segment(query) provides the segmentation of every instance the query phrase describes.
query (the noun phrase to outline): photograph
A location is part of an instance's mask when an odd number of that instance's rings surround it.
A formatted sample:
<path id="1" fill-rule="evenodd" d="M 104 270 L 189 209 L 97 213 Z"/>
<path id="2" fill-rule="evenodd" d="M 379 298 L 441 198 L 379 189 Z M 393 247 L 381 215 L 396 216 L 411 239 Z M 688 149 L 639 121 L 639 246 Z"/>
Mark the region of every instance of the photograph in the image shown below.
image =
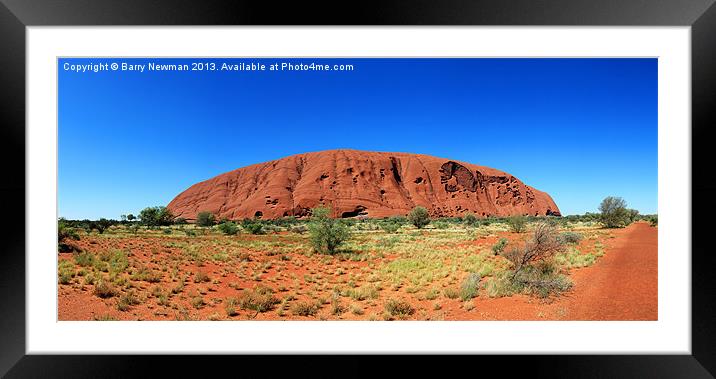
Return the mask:
<path id="1" fill-rule="evenodd" d="M 292 57 L 57 57 L 57 321 L 658 321 L 658 136 L 659 129 L 658 58 Z"/>

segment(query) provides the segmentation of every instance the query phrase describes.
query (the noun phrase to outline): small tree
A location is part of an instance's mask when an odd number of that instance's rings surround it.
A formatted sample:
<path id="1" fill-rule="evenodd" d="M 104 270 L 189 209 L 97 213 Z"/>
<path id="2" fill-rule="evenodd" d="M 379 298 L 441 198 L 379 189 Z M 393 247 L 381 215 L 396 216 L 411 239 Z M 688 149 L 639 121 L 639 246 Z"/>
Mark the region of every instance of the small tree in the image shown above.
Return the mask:
<path id="1" fill-rule="evenodd" d="M 638 210 L 632 209 L 627 209 L 626 212 L 627 212 L 628 224 L 630 224 L 639 220 L 639 215 L 640 217 Z"/>
<path id="2" fill-rule="evenodd" d="M 69 240 L 80 240 L 79 236 L 74 229 L 68 226 L 67 221 L 63 218 L 58 219 L 58 249 L 60 252 L 73 250 L 73 246 L 66 242 Z"/>
<path id="3" fill-rule="evenodd" d="M 515 215 L 507 218 L 507 223 L 510 228 L 513 232 L 519 233 L 523 233 L 526 229 L 527 220 L 525 216 L 521 215 Z"/>
<path id="4" fill-rule="evenodd" d="M 266 230 L 264 228 L 264 223 L 259 219 L 243 219 L 242 222 L 242 228 L 249 233 L 255 235 L 261 235 L 266 233 Z"/>
<path id="5" fill-rule="evenodd" d="M 112 221 L 104 218 L 100 218 L 99 220 L 93 223 L 93 228 L 97 230 L 99 234 L 103 234 L 106 229 L 107 229 L 113 224 Z"/>
<path id="6" fill-rule="evenodd" d="M 126 217 L 127 221 L 131 222 L 135 220 L 136 218 L 133 214 L 130 214 L 126 215 Z"/>
<path id="7" fill-rule="evenodd" d="M 166 207 L 162 206 L 158 206 L 154 207 L 147 207 L 141 211 L 139 217 L 142 223 L 150 227 L 167 226 L 173 224 L 174 217 L 170 211 Z"/>
<path id="8" fill-rule="evenodd" d="M 196 225 L 198 226 L 205 227 L 209 227 L 214 225 L 215 223 L 215 217 L 212 212 L 204 211 L 198 213 L 196 219 Z"/>
<path id="9" fill-rule="evenodd" d="M 218 225 L 218 229 L 223 233 L 226 235 L 235 235 L 238 233 L 239 229 L 237 224 L 233 222 L 229 221 L 225 221 Z"/>
<path id="10" fill-rule="evenodd" d="M 609 196 L 604 199 L 599 206 L 600 216 L 600 221 L 606 228 L 614 228 L 626 226 L 629 222 L 629 213 L 626 207 L 626 202 L 620 197 L 615 197 Z"/>
<path id="11" fill-rule="evenodd" d="M 330 208 L 318 207 L 312 210 L 312 217 L 308 227 L 310 235 L 310 241 L 315 250 L 319 252 L 332 254 L 336 252 L 339 246 L 349 239 L 351 235 L 350 228 L 339 220 L 334 219 L 330 217 Z"/>
<path id="12" fill-rule="evenodd" d="M 427 209 L 421 206 L 417 206 L 412 209 L 408 215 L 408 220 L 415 226 L 420 229 L 429 224 L 431 220 Z"/>

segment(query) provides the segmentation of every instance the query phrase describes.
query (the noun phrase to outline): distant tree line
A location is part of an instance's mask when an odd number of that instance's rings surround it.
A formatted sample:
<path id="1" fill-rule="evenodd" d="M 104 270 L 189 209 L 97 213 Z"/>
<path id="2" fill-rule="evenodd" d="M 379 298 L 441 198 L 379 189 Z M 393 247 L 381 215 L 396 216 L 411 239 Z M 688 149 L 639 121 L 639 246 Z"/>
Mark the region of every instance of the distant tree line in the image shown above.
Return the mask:
<path id="1" fill-rule="evenodd" d="M 642 215 L 636 210 L 627 208 L 626 202 L 620 197 L 608 196 L 601 202 L 596 213 L 588 212 L 582 215 L 552 216 L 529 216 L 519 215 L 507 217 L 489 216 L 481 219 L 469 211 L 461 217 L 439 217 L 438 229 L 448 224 L 462 224 L 475 227 L 497 223 L 507 224 L 514 232 L 523 232 L 527 224 L 547 219 L 554 223 L 585 222 L 601 223 L 606 228 L 624 227 L 636 221 L 648 221 L 653 227 L 658 224 L 658 215 Z M 325 213 L 324 208 L 317 207 L 321 214 L 302 219 L 291 216 L 274 219 L 247 218 L 240 220 L 217 219 L 213 212 L 201 211 L 196 215 L 195 222 L 197 226 L 206 228 L 218 225 L 219 230 L 230 235 L 238 233 L 239 224 L 244 231 L 253 234 L 263 234 L 277 227 L 288 228 L 297 228 L 296 231 L 301 233 L 308 230 L 305 224 L 311 221 L 319 219 L 325 224 L 330 214 Z M 97 220 L 68 220 L 61 217 L 60 222 L 63 232 L 72 232 L 76 230 L 84 230 L 88 233 L 95 231 L 101 234 L 113 225 L 136 226 L 140 225 L 152 228 L 174 225 L 188 224 L 186 218 L 176 217 L 164 206 L 145 207 L 137 216 L 131 214 L 121 215 L 120 220 L 101 218 Z M 364 223 L 377 223 L 380 228 L 389 233 L 395 233 L 404 225 L 411 224 L 420 229 L 430 224 L 433 219 L 426 208 L 417 206 L 405 216 L 393 216 L 379 219 L 357 218 L 341 219 L 342 225 L 351 226 Z"/>

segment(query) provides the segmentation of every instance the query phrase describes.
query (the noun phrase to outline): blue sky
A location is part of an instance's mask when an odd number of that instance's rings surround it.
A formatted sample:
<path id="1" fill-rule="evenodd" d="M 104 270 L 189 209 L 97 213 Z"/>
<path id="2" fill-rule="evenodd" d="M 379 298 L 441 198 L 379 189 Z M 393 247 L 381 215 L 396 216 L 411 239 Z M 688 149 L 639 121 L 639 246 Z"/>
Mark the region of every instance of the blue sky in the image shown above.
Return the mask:
<path id="1" fill-rule="evenodd" d="M 629 206 L 645 214 L 657 212 L 657 59 L 207 59 L 102 59 L 60 59 L 58 63 L 59 85 L 58 146 L 59 215 L 71 219 L 119 218 L 120 214 L 137 213 L 146 206 L 165 205 L 192 184 L 233 169 L 294 154 L 338 148 L 427 154 L 488 166 L 508 172 L 528 184 L 551 195 L 564 215 L 596 211 L 601 199 L 610 195 L 623 197 Z M 213 62 L 219 68 L 221 63 L 260 62 L 267 65 L 267 71 L 122 71 L 76 72 L 64 69 L 65 64 L 129 62 L 135 64 Z M 353 71 L 268 71 L 268 65 L 277 62 L 336 64 L 353 64 Z"/>

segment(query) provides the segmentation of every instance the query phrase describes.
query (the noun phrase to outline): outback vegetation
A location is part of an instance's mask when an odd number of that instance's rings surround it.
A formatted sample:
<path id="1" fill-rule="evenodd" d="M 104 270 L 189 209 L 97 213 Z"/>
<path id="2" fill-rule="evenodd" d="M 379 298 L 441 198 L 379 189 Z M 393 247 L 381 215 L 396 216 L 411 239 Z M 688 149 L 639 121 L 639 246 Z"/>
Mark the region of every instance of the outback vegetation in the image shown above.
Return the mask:
<path id="1" fill-rule="evenodd" d="M 209 212 L 198 213 L 194 224 L 175 218 L 163 207 L 148 207 L 137 216 L 127 215 L 118 220 L 58 220 L 58 281 L 61 319 L 112 320 L 227 320 L 278 319 L 309 320 L 402 320 L 491 319 L 484 307 L 507 298 L 520 298 L 523 303 L 550 304 L 574 288 L 573 272 L 592 265 L 609 252 L 615 230 L 641 220 L 657 228 L 657 216 L 630 212 L 622 199 L 609 197 L 599 206 L 599 212 L 579 216 L 486 218 L 467 213 L 462 217 L 432 219 L 425 208 L 417 207 L 407 215 L 378 219 L 356 218 L 332 219 L 330 208 L 316 207 L 307 218 L 219 220 Z M 558 309 L 551 318 L 561 318 Z"/>

